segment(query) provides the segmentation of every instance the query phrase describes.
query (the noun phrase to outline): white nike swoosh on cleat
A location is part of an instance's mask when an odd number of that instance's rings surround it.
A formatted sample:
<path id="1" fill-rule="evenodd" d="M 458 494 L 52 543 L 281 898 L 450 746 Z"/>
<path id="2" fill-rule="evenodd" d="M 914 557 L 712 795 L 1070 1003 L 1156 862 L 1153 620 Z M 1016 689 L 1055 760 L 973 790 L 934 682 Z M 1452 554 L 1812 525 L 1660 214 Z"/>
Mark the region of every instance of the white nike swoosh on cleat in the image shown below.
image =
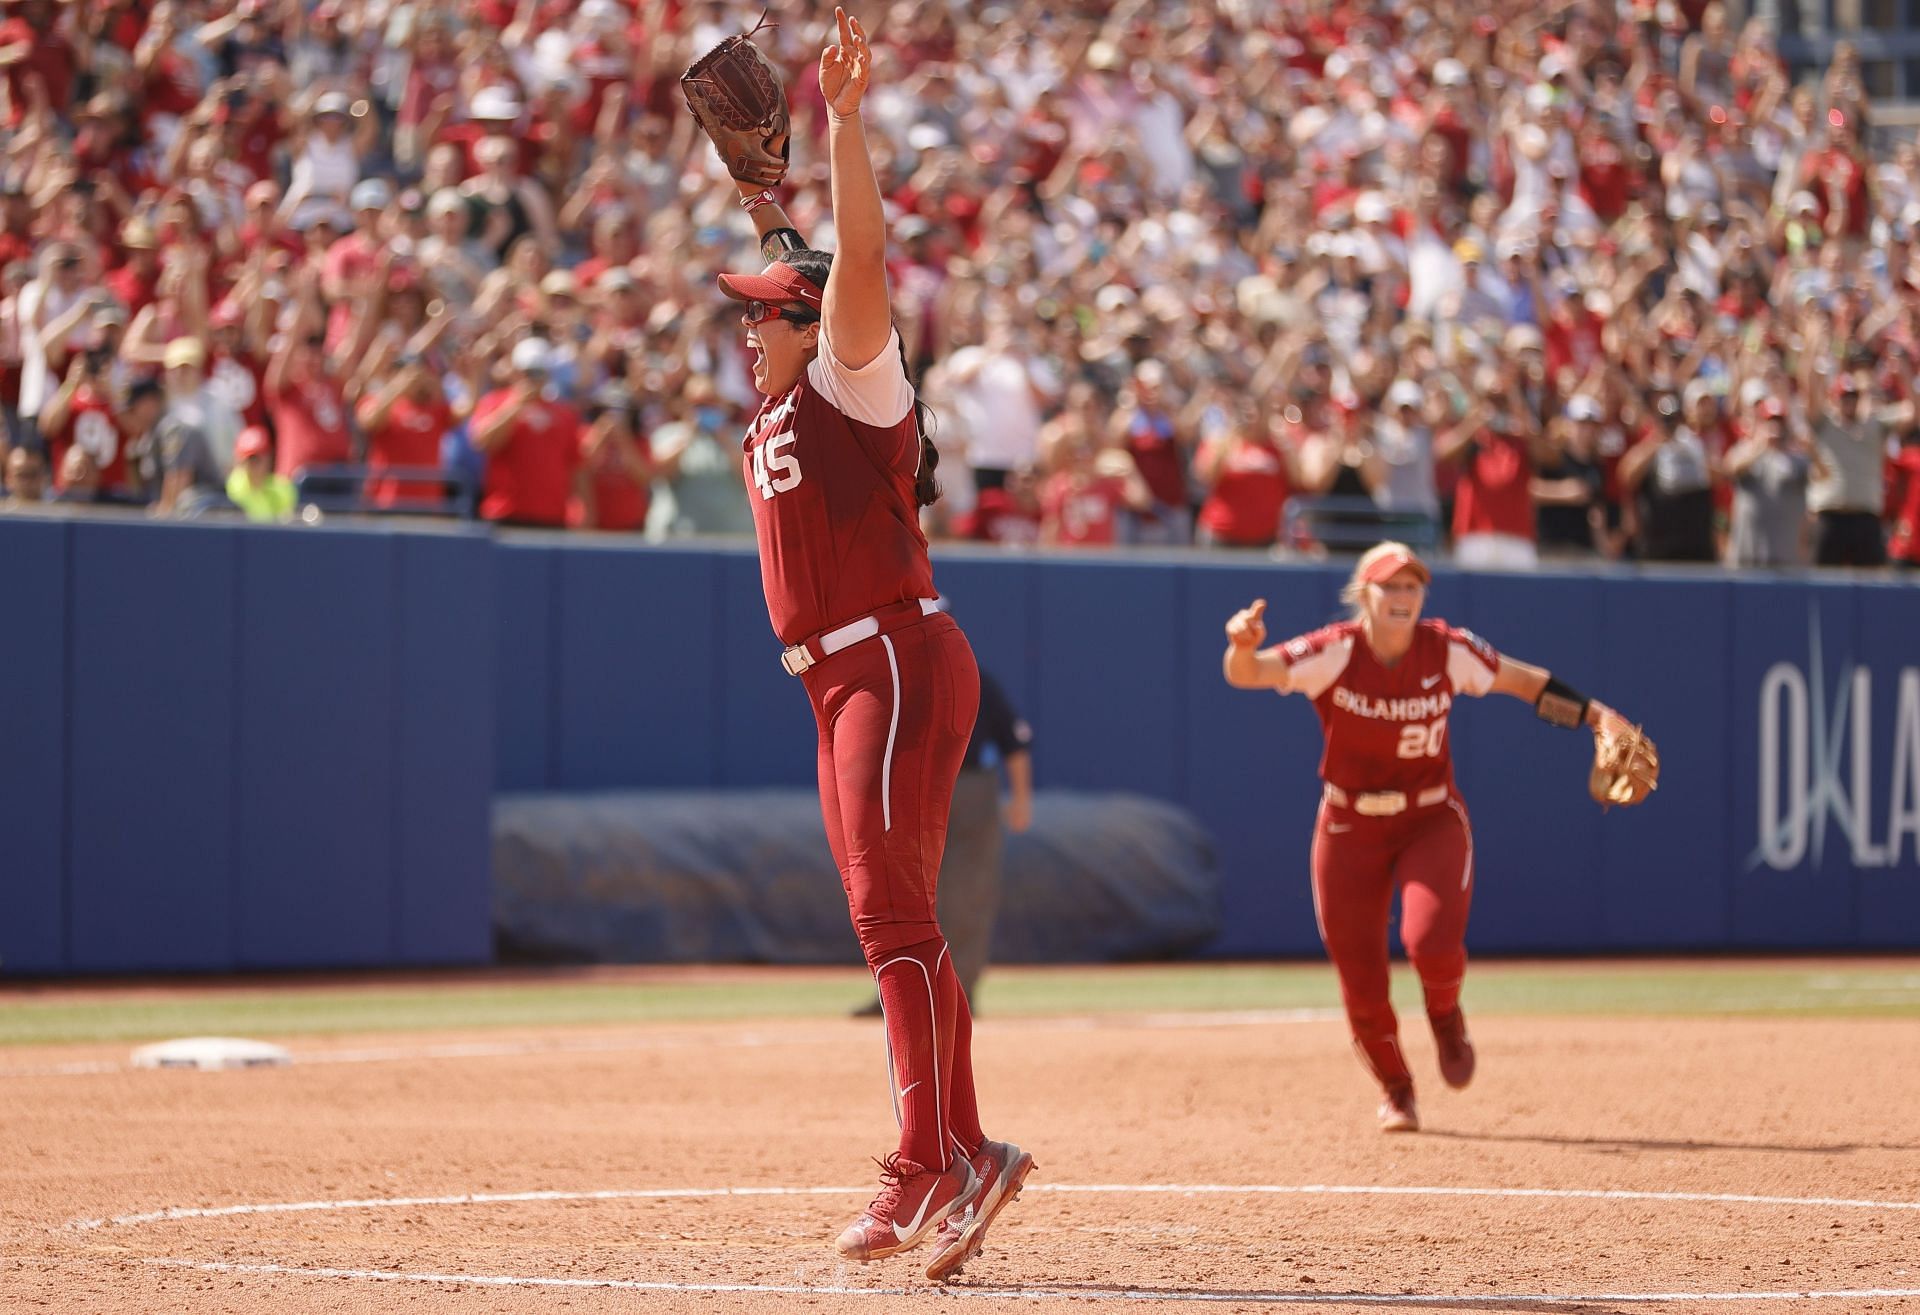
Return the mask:
<path id="1" fill-rule="evenodd" d="M 934 1191 L 930 1191 L 924 1198 L 909 1227 L 902 1229 L 897 1220 L 890 1223 L 897 1241 L 904 1243 L 923 1228 Z"/>

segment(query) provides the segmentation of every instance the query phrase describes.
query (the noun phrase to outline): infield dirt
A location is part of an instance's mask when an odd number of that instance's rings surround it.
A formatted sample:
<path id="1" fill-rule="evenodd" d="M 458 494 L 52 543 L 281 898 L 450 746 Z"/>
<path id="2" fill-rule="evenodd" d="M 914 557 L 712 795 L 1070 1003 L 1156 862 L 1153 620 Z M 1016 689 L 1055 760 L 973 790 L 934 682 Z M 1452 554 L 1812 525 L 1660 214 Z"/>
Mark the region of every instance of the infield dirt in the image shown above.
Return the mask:
<path id="1" fill-rule="evenodd" d="M 1336 1021 L 1227 1021 L 983 1018 L 975 1042 L 987 1131 L 1032 1149 L 1041 1169 L 953 1290 L 920 1279 L 925 1250 L 864 1268 L 840 1261 L 829 1243 L 875 1190 L 870 1160 L 893 1145 L 881 1033 L 874 1023 L 812 1020 L 287 1039 L 297 1063 L 286 1069 L 216 1074 L 128 1070 L 128 1046 L 9 1049 L 0 1061 L 0 1310 L 125 1315 L 165 1312 L 302 1312 L 965 1311 L 1423 1310 L 1920 1312 L 1920 1295 L 1701 1301 L 1711 1293 L 1920 1292 L 1920 1210 L 1884 1204 L 1920 1201 L 1920 1021 L 1475 1018 L 1481 1073 L 1464 1094 L 1441 1086 L 1422 1019 L 1405 1020 L 1426 1131 L 1392 1138 L 1374 1131 L 1373 1094 Z M 373 1206 L 338 1202 L 469 1195 L 747 1188 L 825 1191 Z M 1814 1198 L 1882 1205 L 1624 1199 L 1517 1194 L 1541 1189 Z M 134 1220 L 166 1209 L 315 1202 L 325 1208 Z M 1490 1194 L 1298 1192 L 1302 1188 L 1476 1189 Z M 1656 1292 L 1692 1297 L 1683 1303 L 1629 1301 Z"/>

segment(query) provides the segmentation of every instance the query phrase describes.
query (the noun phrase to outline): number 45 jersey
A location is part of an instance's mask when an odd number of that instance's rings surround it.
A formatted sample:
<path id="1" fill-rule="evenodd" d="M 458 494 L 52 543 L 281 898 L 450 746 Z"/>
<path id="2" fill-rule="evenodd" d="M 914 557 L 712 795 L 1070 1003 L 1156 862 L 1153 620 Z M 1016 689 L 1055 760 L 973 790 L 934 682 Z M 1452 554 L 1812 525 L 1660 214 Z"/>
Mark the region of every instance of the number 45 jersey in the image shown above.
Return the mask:
<path id="1" fill-rule="evenodd" d="M 1366 642 L 1359 620 L 1343 621 L 1286 642 L 1273 648 L 1287 665 L 1291 691 L 1311 698 L 1325 731 L 1320 770 L 1321 779 L 1351 794 L 1380 791 L 1417 792 L 1454 782 L 1447 719 L 1457 696 L 1482 696 L 1492 687 L 1500 656 L 1480 637 L 1436 618 L 1419 621 L 1410 650 L 1393 665 L 1382 664 Z"/>
<path id="2" fill-rule="evenodd" d="M 921 452 L 913 415 L 914 392 L 901 366 L 897 337 L 868 365 L 853 371 L 836 360 L 823 330 L 819 352 L 792 390 L 765 401 L 745 440 L 743 468 L 754 521 L 765 594 L 773 628 L 783 645 L 790 645 L 894 603 L 935 596 L 926 538 L 920 528 L 914 488 Z"/>

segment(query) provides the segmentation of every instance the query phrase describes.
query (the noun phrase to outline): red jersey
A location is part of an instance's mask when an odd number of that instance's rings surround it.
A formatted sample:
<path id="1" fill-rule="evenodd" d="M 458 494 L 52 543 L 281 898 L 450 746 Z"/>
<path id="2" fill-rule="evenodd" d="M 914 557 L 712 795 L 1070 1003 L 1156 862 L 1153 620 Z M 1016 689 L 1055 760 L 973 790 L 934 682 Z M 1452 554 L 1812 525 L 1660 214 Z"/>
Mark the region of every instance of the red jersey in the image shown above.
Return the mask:
<path id="1" fill-rule="evenodd" d="M 66 418 L 58 430 L 47 433 L 48 457 L 56 488 L 65 489 L 62 467 L 67 449 L 75 443 L 91 455 L 100 473 L 100 488 L 110 491 L 122 491 L 128 487 L 125 445 L 108 396 L 90 384 L 83 384 L 74 393 Z"/>
<path id="2" fill-rule="evenodd" d="M 1889 502 L 1898 497 L 1891 510 L 1893 532 L 1888 553 L 1896 561 L 1920 564 L 1920 443 L 1901 444 L 1890 461 L 1890 474 L 1899 476 L 1888 480 Z"/>
<path id="3" fill-rule="evenodd" d="M 989 488 L 979 491 L 973 509 L 958 519 L 955 528 L 958 537 L 972 541 L 997 543 L 1012 546 L 1033 546 L 1040 540 L 1040 519 L 1038 513 L 1004 488 Z"/>
<path id="4" fill-rule="evenodd" d="M 584 430 L 581 437 L 581 459 L 591 486 L 595 519 L 592 528 L 608 531 L 629 531 L 643 529 L 651 504 L 651 484 L 636 478 L 610 442 L 596 455 L 588 454 L 589 436 Z M 585 505 L 577 505 L 570 510 L 569 524 L 586 528 Z M 634 443 L 643 457 L 649 454 L 650 446 L 646 438 L 635 436 Z"/>
<path id="5" fill-rule="evenodd" d="M 367 467 L 375 472 L 392 467 L 441 467 L 441 441 L 454 425 L 451 411 L 442 400 L 421 404 L 402 396 L 389 410 L 380 425 L 368 428 Z M 438 485 L 413 479 L 399 480 L 375 477 L 368 480 L 365 496 L 376 505 L 386 507 L 417 504 L 436 506 L 442 501 Z M 371 404 L 363 404 L 363 415 L 371 412 Z"/>
<path id="6" fill-rule="evenodd" d="M 574 474 L 579 464 L 580 422 L 575 412 L 567 405 L 537 396 L 521 410 L 504 440 L 489 452 L 480 515 L 487 519 L 559 527 L 566 524 Z M 514 390 L 505 387 L 482 397 L 473 414 L 473 428 L 483 428 L 491 414 L 510 402 Z"/>
<path id="7" fill-rule="evenodd" d="M 1228 545 L 1253 546 L 1272 544 L 1278 536 L 1284 504 L 1290 493 L 1283 454 L 1273 443 L 1260 441 L 1233 444 L 1226 453 L 1209 494 L 1199 513 L 1199 523 L 1220 542 Z M 1199 464 L 1204 468 L 1213 460 L 1211 443 L 1201 454 Z"/>
<path id="8" fill-rule="evenodd" d="M 282 390 L 265 394 L 276 437 L 276 473 L 292 478 L 302 467 L 348 463 L 352 458 L 346 407 L 340 388 L 330 378 L 320 377 L 290 383 Z"/>
<path id="9" fill-rule="evenodd" d="M 792 389 L 765 401 L 743 444 L 743 470 L 758 543 L 764 589 L 773 630 L 787 646 L 895 603 L 935 596 L 926 538 L 920 529 L 914 487 L 921 457 L 910 388 L 892 344 L 858 372 L 832 361 L 824 334 L 819 352 Z"/>
<path id="10" fill-rule="evenodd" d="M 1289 689 L 1312 699 L 1326 737 L 1318 772 L 1323 780 L 1351 794 L 1397 790 L 1412 796 L 1436 786 L 1454 786 L 1447 718 L 1455 696 L 1482 696 L 1491 689 L 1501 659 L 1480 637 L 1435 618 L 1419 621 L 1410 650 L 1391 666 L 1381 663 L 1366 640 L 1359 620 L 1342 621 L 1272 648 L 1288 667 Z"/>
<path id="11" fill-rule="evenodd" d="M 251 357 L 215 351 L 210 358 L 207 379 L 209 389 L 228 403 L 247 425 L 264 425 L 268 421 L 264 399 L 264 370 Z"/>
<path id="12" fill-rule="evenodd" d="M 1046 524 L 1052 529 L 1052 541 L 1059 544 L 1110 546 L 1116 542 L 1119 512 L 1126 502 L 1126 483 L 1121 477 L 1108 475 L 1082 475 L 1063 470 L 1050 477 L 1043 487 L 1041 498 Z"/>
<path id="13" fill-rule="evenodd" d="M 1455 492 L 1454 534 L 1499 533 L 1533 540 L 1536 533 L 1531 488 L 1532 467 L 1528 440 L 1487 428 L 1478 432 L 1466 458 Z"/>

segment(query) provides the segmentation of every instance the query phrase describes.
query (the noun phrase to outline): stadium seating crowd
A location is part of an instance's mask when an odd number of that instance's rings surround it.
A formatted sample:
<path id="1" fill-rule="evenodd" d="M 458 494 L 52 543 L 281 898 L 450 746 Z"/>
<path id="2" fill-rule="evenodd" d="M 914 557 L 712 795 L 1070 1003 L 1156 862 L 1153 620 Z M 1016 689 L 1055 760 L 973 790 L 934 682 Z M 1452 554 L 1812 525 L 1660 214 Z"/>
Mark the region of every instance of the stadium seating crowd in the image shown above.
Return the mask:
<path id="1" fill-rule="evenodd" d="M 1855 58 L 1843 45 L 1823 75 L 1793 86 L 1765 25 L 1695 0 L 1102 0 L 897 3 L 867 16 L 882 57 L 868 111 L 893 236 L 892 287 L 912 370 L 939 416 L 945 488 L 930 533 L 1010 544 L 1188 544 L 1307 550 L 1396 532 L 1447 546 L 1463 565 L 1523 566 L 1547 555 L 1779 565 L 1920 562 L 1920 433 L 1911 392 L 1920 345 L 1920 149 L 1877 128 Z M 0 354 L 6 508 L 42 500 L 136 502 L 168 515 L 465 509 L 497 521 L 668 535 L 748 530 L 736 444 L 754 397 L 735 310 L 714 291 L 714 271 L 757 264 L 750 223 L 679 95 L 681 69 L 757 13 L 704 0 L 0 0 Z M 832 6 L 795 0 L 756 38 L 790 70 L 795 163 L 783 198 L 801 231 L 830 242 L 817 59 Z"/>

